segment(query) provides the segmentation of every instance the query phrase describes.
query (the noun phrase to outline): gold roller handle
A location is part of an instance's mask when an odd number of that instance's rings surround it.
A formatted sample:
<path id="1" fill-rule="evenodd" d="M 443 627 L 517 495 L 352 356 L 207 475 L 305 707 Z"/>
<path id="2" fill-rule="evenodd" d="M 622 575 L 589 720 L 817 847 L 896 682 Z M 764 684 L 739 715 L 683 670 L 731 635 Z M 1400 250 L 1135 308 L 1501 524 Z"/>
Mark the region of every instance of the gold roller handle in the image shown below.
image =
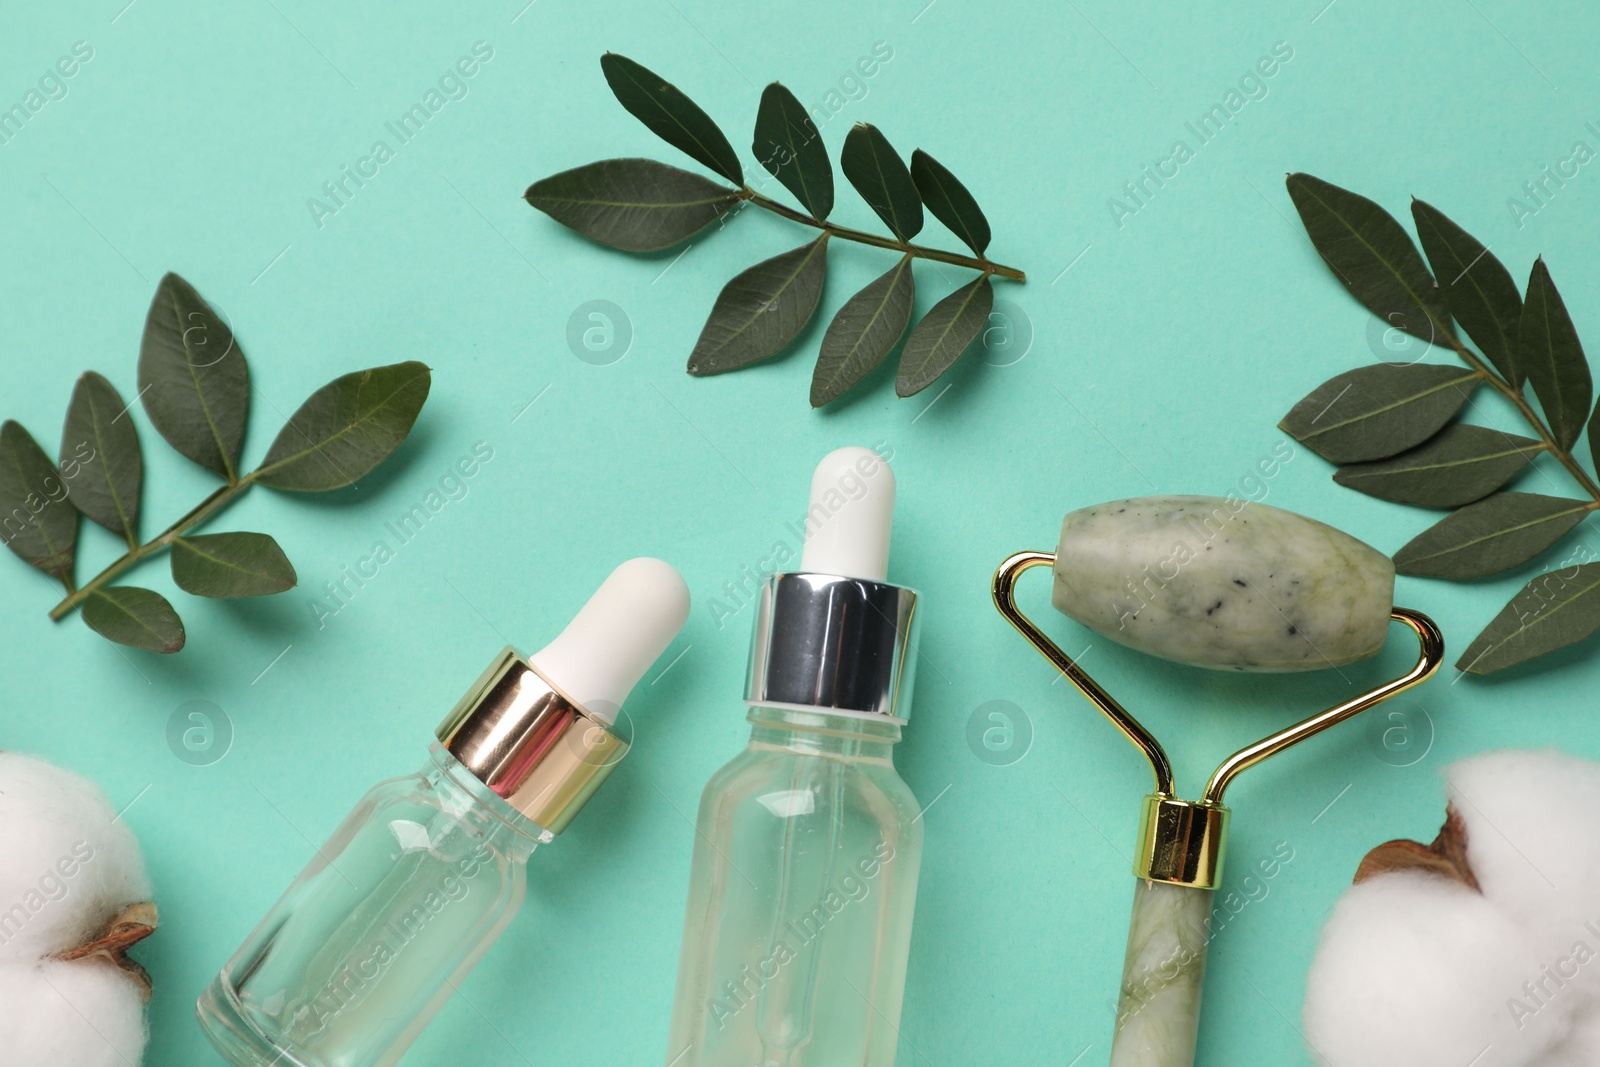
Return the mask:
<path id="1" fill-rule="evenodd" d="M 1159 741 L 1017 607 L 1014 589 L 1021 575 L 1032 568 L 1055 564 L 1054 553 L 1029 551 L 1014 554 L 999 565 L 991 588 L 998 611 L 1146 756 L 1156 787 L 1145 799 L 1134 873 L 1141 878 L 1207 890 L 1220 885 L 1230 810 L 1222 802 L 1225 789 L 1239 773 L 1288 748 L 1409 689 L 1433 676 L 1443 662 L 1443 639 L 1436 625 L 1423 613 L 1395 606 L 1390 617 L 1410 628 L 1419 640 L 1419 657 L 1413 667 L 1404 674 L 1241 749 L 1223 761 L 1213 773 L 1199 802 L 1177 798 L 1170 762 Z"/>

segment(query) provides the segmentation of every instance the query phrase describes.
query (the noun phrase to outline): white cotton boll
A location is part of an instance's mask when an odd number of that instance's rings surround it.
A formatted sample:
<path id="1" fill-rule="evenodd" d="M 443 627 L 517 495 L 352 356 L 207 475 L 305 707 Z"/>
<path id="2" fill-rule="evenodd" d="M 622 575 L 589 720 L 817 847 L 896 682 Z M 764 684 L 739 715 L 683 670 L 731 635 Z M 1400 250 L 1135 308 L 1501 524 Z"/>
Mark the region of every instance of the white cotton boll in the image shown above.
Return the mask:
<path id="1" fill-rule="evenodd" d="M 42 960 L 27 963 L 0 960 L 0 1002 L 6 1006 L 0 1013 L 0 1059 L 9 1067 L 129 1067 L 141 1062 L 146 1039 L 143 996 L 139 987 L 107 960 L 81 961 Z"/>
<path id="2" fill-rule="evenodd" d="M 1591 1002 L 1577 1006 L 1576 1017 L 1565 1041 L 1537 1061 L 1537 1067 L 1593 1067 L 1600 1062 L 1600 1003 Z"/>
<path id="3" fill-rule="evenodd" d="M 0 960 L 34 960 L 75 947 L 95 938 L 125 906 L 149 899 L 150 891 L 135 838 L 97 787 L 83 778 L 34 758 L 13 753 L 0 753 Z"/>
<path id="4" fill-rule="evenodd" d="M 1579 939 L 1600 950 L 1600 830 L 1591 813 L 1600 811 L 1600 765 L 1551 751 L 1535 752 L 1496 752 L 1453 764 L 1448 773 L 1453 806 L 1464 822 L 1470 863 L 1484 895 L 1532 927 L 1548 964 L 1570 951 Z M 1600 992 L 1600 963 L 1581 968 L 1576 981 Z"/>
<path id="5" fill-rule="evenodd" d="M 151 895 L 136 840 L 98 789 L 84 778 L 30 757 L 0 752 L 0 1006 L 0 1062 L 7 1067 L 132 1067 L 141 1061 L 146 1038 L 144 1026 L 145 987 L 104 954 L 66 961 L 55 957 L 100 939 L 128 907 L 148 901 Z"/>
<path id="6" fill-rule="evenodd" d="M 1600 765 L 1553 752 L 1507 752 L 1482 755 L 1448 768 L 1450 808 L 1455 814 L 1433 846 L 1399 842 L 1369 854 L 1364 881 L 1345 892 L 1328 924 L 1310 972 L 1304 1009 L 1307 1040 L 1330 1067 L 1592 1067 L 1600 1066 L 1600 827 L 1591 815 L 1600 805 Z"/>
<path id="7" fill-rule="evenodd" d="M 1508 976 L 1535 975 L 1540 962 L 1527 946 L 1525 933 L 1485 899 L 1464 886 L 1431 874 L 1407 872 L 1378 876 L 1352 888 L 1340 900 L 1326 928 L 1308 978 L 1304 1015 L 1305 1035 L 1320 1063 L 1335 1067 L 1522 1067 L 1565 1032 L 1552 1013 L 1525 1019 L 1521 1031 L 1505 1006 Z"/>

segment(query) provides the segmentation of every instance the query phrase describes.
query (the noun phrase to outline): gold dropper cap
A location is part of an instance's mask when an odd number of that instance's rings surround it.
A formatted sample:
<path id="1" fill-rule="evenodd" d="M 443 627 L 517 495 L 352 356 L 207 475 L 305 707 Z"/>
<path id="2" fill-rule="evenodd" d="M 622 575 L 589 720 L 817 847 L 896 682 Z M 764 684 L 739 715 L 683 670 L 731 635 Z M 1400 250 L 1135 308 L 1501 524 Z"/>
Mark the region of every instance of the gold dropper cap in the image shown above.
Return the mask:
<path id="1" fill-rule="evenodd" d="M 616 566 L 557 637 L 529 658 L 507 646 L 441 724 L 436 734 L 444 749 L 490 789 L 525 816 L 552 833 L 561 833 L 630 747 L 611 727 L 632 689 L 682 628 L 689 610 L 689 590 L 677 571 L 659 558 L 639 557 Z"/>
<path id="2" fill-rule="evenodd" d="M 515 649 L 506 647 L 440 725 L 435 734 L 444 748 L 482 783 L 527 818 L 554 834 L 560 834 L 625 754 L 630 746 L 601 720 L 558 689 Z"/>

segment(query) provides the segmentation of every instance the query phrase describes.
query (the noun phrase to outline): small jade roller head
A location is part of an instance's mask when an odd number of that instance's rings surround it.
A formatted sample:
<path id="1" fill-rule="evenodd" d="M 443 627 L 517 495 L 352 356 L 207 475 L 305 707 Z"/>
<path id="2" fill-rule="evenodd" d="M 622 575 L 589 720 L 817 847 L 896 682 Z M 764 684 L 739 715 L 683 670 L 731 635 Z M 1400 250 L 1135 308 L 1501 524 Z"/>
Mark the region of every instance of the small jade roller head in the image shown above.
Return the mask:
<path id="1" fill-rule="evenodd" d="M 1394 565 L 1386 555 L 1335 528 L 1288 511 L 1235 498 L 1173 495 L 1127 499 L 1077 510 L 1065 516 L 1054 565 L 1053 603 L 1059 611 L 1110 639 L 1164 659 L 1206 668 L 1256 672 L 1306 671 L 1343 665 L 1376 655 L 1386 639 L 1392 609 Z"/>

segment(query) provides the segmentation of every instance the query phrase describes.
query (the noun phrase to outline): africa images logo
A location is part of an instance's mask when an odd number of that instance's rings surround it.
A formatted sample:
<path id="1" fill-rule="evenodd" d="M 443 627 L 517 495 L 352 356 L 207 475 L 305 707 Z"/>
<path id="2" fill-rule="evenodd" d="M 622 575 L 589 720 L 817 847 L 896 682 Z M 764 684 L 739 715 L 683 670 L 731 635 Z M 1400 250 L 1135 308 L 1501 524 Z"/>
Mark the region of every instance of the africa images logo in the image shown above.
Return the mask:
<path id="1" fill-rule="evenodd" d="M 394 147 L 384 138 L 377 139 L 366 154 L 357 159 L 353 165 L 344 164 L 335 177 L 323 183 L 320 196 L 309 197 L 306 203 L 312 220 L 318 230 L 324 229 L 327 220 L 341 212 L 368 183 L 379 175 L 383 166 L 395 158 L 398 147 L 403 147 L 420 134 L 426 125 L 451 102 L 464 100 L 470 92 L 469 83 L 494 56 L 494 48 L 484 40 L 472 45 L 470 56 L 462 56 L 437 79 L 437 85 L 428 87 L 420 101 L 413 104 L 396 119 L 385 123 L 384 128 L 395 143 Z"/>

